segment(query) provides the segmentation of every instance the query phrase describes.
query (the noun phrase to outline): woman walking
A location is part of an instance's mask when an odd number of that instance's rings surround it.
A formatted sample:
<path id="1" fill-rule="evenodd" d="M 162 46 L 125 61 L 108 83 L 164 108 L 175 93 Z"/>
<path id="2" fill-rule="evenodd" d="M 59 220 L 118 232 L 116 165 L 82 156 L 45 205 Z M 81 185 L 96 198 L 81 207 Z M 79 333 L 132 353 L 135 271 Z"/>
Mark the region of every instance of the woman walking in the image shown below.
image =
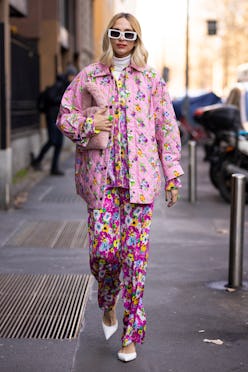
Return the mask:
<path id="1" fill-rule="evenodd" d="M 156 71 L 147 65 L 147 52 L 142 42 L 140 25 L 133 15 L 121 12 L 111 19 L 103 37 L 103 53 L 99 62 L 87 66 L 80 72 L 67 89 L 63 97 L 57 123 L 60 130 L 76 144 L 75 176 L 77 192 L 86 201 L 88 208 L 89 251 L 91 270 L 98 283 L 98 303 L 103 312 L 102 325 L 106 340 L 113 335 L 118 327 L 115 308 L 120 290 L 124 304 L 122 344 L 117 356 L 124 362 L 136 359 L 136 344 L 143 343 L 146 330 L 146 317 L 143 305 L 143 295 L 149 249 L 149 236 L 155 196 L 159 193 L 161 180 L 159 163 L 161 163 L 165 182 L 165 197 L 169 208 L 176 203 L 180 184 L 179 178 L 183 173 L 180 163 L 180 137 L 174 113 L 165 83 Z M 103 133 L 109 136 L 107 148 L 102 150 L 89 148 L 92 141 Z M 121 282 L 120 277 L 121 271 L 123 276 Z"/>

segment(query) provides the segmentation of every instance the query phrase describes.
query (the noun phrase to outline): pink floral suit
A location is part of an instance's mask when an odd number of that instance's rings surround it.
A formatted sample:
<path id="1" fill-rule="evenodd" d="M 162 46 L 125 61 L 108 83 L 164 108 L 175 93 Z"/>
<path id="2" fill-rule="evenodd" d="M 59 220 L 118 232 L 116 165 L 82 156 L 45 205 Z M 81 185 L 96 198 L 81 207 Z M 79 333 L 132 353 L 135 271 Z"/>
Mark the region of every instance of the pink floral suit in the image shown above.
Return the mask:
<path id="1" fill-rule="evenodd" d="M 129 65 L 121 74 L 116 82 L 110 68 L 100 63 L 95 63 L 84 68 L 69 86 L 63 97 L 57 123 L 60 130 L 76 144 L 75 176 L 77 193 L 87 202 L 89 214 L 89 242 L 91 270 L 98 282 L 98 296 L 99 306 L 105 310 L 111 310 L 122 287 L 125 311 L 123 321 L 124 325 L 122 339 L 123 347 L 132 342 L 142 343 L 145 337 L 146 319 L 143 304 L 143 296 L 149 246 L 149 236 L 154 200 L 161 187 L 160 164 L 161 163 L 166 184 L 183 174 L 180 164 L 180 137 L 174 113 L 165 83 L 152 68 Z M 94 115 L 88 109 L 97 104 L 86 88 L 89 83 L 94 84 L 99 94 L 104 96 L 109 110 L 114 119 L 111 138 L 107 150 L 83 150 L 89 139 L 95 134 Z M 119 278 L 122 269 L 123 275 L 122 284 Z"/>

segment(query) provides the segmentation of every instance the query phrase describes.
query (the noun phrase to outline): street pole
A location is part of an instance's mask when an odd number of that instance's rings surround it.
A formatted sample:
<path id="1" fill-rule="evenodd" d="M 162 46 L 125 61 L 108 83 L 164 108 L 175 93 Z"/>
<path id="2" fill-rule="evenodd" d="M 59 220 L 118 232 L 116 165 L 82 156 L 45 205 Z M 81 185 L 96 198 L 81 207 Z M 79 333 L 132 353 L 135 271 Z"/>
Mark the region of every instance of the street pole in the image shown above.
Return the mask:
<path id="1" fill-rule="evenodd" d="M 187 122 L 190 123 L 189 106 L 190 106 L 189 103 L 189 0 L 186 0 L 186 36 L 185 55 L 185 98 L 184 102 L 183 113 L 186 118 Z"/>
<path id="2" fill-rule="evenodd" d="M 187 0 L 186 17 L 186 48 L 185 63 L 186 61 L 185 70 L 185 84 L 186 96 L 188 96 L 189 82 L 189 0 Z"/>
<path id="3" fill-rule="evenodd" d="M 197 168 L 196 143 L 195 141 L 189 141 L 189 162 L 188 187 L 189 195 L 188 193 L 188 198 L 190 203 L 195 203 L 197 199 Z"/>
<path id="4" fill-rule="evenodd" d="M 10 192 L 12 173 L 12 165 L 11 156 L 12 154 L 10 144 L 10 47 L 9 24 L 9 1 L 5 0 L 0 0 L 0 209 L 7 209 L 10 204 Z"/>
<path id="5" fill-rule="evenodd" d="M 243 259 L 243 252 L 244 230 L 244 223 L 245 201 L 245 176 L 242 174 L 232 174 L 231 204 L 230 223 L 229 251 L 229 269 L 228 288 L 240 288 L 242 285 Z"/>

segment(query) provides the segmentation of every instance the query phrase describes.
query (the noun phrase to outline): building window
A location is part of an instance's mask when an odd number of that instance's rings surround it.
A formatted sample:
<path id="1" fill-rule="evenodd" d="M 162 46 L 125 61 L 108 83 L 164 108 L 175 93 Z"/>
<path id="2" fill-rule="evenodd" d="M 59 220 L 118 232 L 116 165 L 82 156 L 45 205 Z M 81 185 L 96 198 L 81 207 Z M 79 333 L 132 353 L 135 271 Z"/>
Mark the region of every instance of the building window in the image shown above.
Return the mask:
<path id="1" fill-rule="evenodd" d="M 217 33 L 217 21 L 215 20 L 208 20 L 207 23 L 207 34 L 210 35 L 216 35 Z"/>
<path id="2" fill-rule="evenodd" d="M 37 40 L 22 37 L 19 35 L 12 35 L 11 42 L 11 75 L 14 79 L 11 79 L 11 124 L 12 130 L 17 130 L 25 128 L 37 127 L 39 123 L 39 113 L 37 107 L 37 102 L 39 94 L 39 65 L 38 44 Z"/>

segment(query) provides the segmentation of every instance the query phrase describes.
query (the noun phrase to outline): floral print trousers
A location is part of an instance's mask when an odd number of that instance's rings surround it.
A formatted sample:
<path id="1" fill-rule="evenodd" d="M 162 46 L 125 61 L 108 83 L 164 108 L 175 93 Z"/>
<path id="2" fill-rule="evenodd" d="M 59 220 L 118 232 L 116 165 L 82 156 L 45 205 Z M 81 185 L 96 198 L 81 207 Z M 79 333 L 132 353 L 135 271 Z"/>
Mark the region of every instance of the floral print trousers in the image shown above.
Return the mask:
<path id="1" fill-rule="evenodd" d="M 88 209 L 89 242 L 90 254 L 90 264 L 91 270 L 98 283 L 98 299 L 99 307 L 104 310 L 111 310 L 115 304 L 119 292 L 122 288 L 122 296 L 124 303 L 124 310 L 122 344 L 124 347 L 133 342 L 138 343 L 143 343 L 146 330 L 146 318 L 143 303 L 143 296 L 149 248 L 149 235 L 153 210 L 153 204 L 134 204 L 130 203 L 129 190 L 124 188 L 108 188 L 106 192 L 103 209 Z M 122 281 L 119 277 L 122 271 Z"/>

